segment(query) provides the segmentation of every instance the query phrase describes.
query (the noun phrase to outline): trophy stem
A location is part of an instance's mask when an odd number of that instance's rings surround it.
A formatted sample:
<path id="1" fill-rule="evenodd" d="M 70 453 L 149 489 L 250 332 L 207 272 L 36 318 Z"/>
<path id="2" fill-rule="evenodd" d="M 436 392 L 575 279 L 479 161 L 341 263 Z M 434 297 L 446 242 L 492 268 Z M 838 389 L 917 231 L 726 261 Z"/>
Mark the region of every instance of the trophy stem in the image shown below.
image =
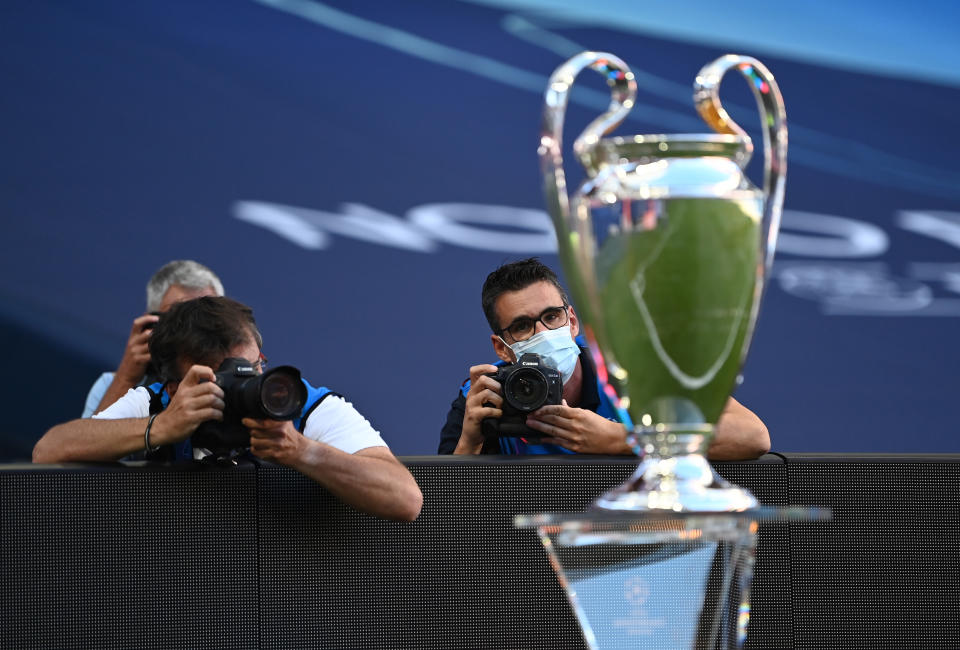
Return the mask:
<path id="1" fill-rule="evenodd" d="M 729 483 L 717 474 L 705 457 L 705 453 L 713 434 L 713 425 L 661 425 L 654 427 L 637 426 L 628 437 L 631 445 L 642 459 L 632 476 L 623 484 L 599 497 L 593 504 L 594 509 L 641 512 L 647 511 L 706 512 L 742 511 L 759 506 L 759 502 L 749 491 Z"/>

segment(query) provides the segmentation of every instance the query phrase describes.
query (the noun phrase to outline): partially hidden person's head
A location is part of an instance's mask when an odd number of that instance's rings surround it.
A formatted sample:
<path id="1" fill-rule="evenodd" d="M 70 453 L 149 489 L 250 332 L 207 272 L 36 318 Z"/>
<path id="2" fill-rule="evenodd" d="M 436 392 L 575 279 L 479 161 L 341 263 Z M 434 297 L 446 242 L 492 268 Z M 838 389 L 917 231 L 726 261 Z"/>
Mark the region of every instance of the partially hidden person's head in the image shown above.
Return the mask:
<path id="1" fill-rule="evenodd" d="M 223 296 L 225 292 L 221 281 L 211 269 L 193 260 L 175 260 L 166 264 L 154 273 L 146 286 L 147 304 L 147 311 L 153 313 L 166 312 L 172 304 L 204 296 Z"/>
<path id="2" fill-rule="evenodd" d="M 165 382 L 179 382 L 191 365 L 205 365 L 216 371 L 225 358 L 242 357 L 254 364 L 258 362 L 262 345 L 262 337 L 256 325 L 251 308 L 230 298 L 206 296 L 173 304 L 158 322 L 149 341 L 150 354 Z"/>

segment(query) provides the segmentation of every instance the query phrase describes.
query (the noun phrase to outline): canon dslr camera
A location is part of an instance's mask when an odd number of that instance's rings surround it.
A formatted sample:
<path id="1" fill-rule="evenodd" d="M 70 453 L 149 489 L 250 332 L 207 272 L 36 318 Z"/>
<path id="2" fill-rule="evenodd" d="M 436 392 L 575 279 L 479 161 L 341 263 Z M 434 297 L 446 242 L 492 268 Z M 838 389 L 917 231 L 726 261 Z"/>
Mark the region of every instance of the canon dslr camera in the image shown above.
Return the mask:
<path id="1" fill-rule="evenodd" d="M 500 382 L 503 399 L 501 418 L 485 418 L 482 423 L 482 433 L 488 437 L 519 437 L 529 439 L 541 438 L 542 433 L 528 427 L 525 423 L 526 415 L 545 405 L 561 405 L 563 384 L 560 373 L 554 368 L 546 364 L 539 355 L 531 353 L 522 354 L 517 363 L 500 366 L 497 372 L 487 375 Z"/>
<path id="2" fill-rule="evenodd" d="M 240 358 L 226 358 L 216 372 L 216 382 L 224 392 L 223 421 L 212 420 L 202 423 L 190 438 L 193 447 L 207 449 L 217 457 L 228 456 L 234 452 L 244 450 L 250 446 L 249 432 L 240 422 L 244 418 L 279 420 L 292 420 L 299 416 L 307 398 L 307 392 L 298 369 L 291 366 L 278 366 L 258 375 L 248 360 Z"/>

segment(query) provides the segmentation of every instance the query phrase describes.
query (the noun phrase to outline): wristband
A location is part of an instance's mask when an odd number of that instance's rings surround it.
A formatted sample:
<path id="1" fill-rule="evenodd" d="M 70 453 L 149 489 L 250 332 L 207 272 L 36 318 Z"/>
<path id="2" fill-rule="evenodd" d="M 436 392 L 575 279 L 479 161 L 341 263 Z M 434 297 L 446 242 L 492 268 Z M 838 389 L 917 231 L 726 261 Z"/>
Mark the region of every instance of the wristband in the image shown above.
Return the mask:
<path id="1" fill-rule="evenodd" d="M 144 441 L 145 453 L 152 453 L 158 451 L 160 448 L 160 446 L 155 447 L 151 447 L 150 442 L 150 431 L 155 418 L 160 414 L 159 413 L 155 413 L 149 417 L 146 427 L 144 435 Z"/>

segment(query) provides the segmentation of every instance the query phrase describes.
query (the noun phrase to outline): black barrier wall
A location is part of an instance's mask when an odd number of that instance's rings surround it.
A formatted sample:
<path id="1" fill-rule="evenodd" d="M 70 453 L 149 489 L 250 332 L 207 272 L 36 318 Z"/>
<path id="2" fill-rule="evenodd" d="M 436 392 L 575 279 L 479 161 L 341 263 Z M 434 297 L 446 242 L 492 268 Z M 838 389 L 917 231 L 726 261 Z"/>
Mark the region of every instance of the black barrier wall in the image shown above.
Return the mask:
<path id="1" fill-rule="evenodd" d="M 6 466 L 0 471 L 0 648 L 202 648 L 585 648 L 577 624 L 533 531 L 512 528 L 514 513 L 583 509 L 596 495 L 627 478 L 636 461 L 621 458 L 463 459 L 427 457 L 405 459 L 425 493 L 424 511 L 415 523 L 393 523 L 355 512 L 300 475 L 280 467 L 250 465 L 231 468 L 88 465 L 64 467 Z M 834 509 L 831 523 L 762 524 L 747 648 L 957 648 L 960 583 L 957 554 L 960 456 L 910 457 L 822 457 L 769 455 L 755 462 L 715 464 L 725 477 L 748 488 L 768 505 L 817 505 Z"/>

